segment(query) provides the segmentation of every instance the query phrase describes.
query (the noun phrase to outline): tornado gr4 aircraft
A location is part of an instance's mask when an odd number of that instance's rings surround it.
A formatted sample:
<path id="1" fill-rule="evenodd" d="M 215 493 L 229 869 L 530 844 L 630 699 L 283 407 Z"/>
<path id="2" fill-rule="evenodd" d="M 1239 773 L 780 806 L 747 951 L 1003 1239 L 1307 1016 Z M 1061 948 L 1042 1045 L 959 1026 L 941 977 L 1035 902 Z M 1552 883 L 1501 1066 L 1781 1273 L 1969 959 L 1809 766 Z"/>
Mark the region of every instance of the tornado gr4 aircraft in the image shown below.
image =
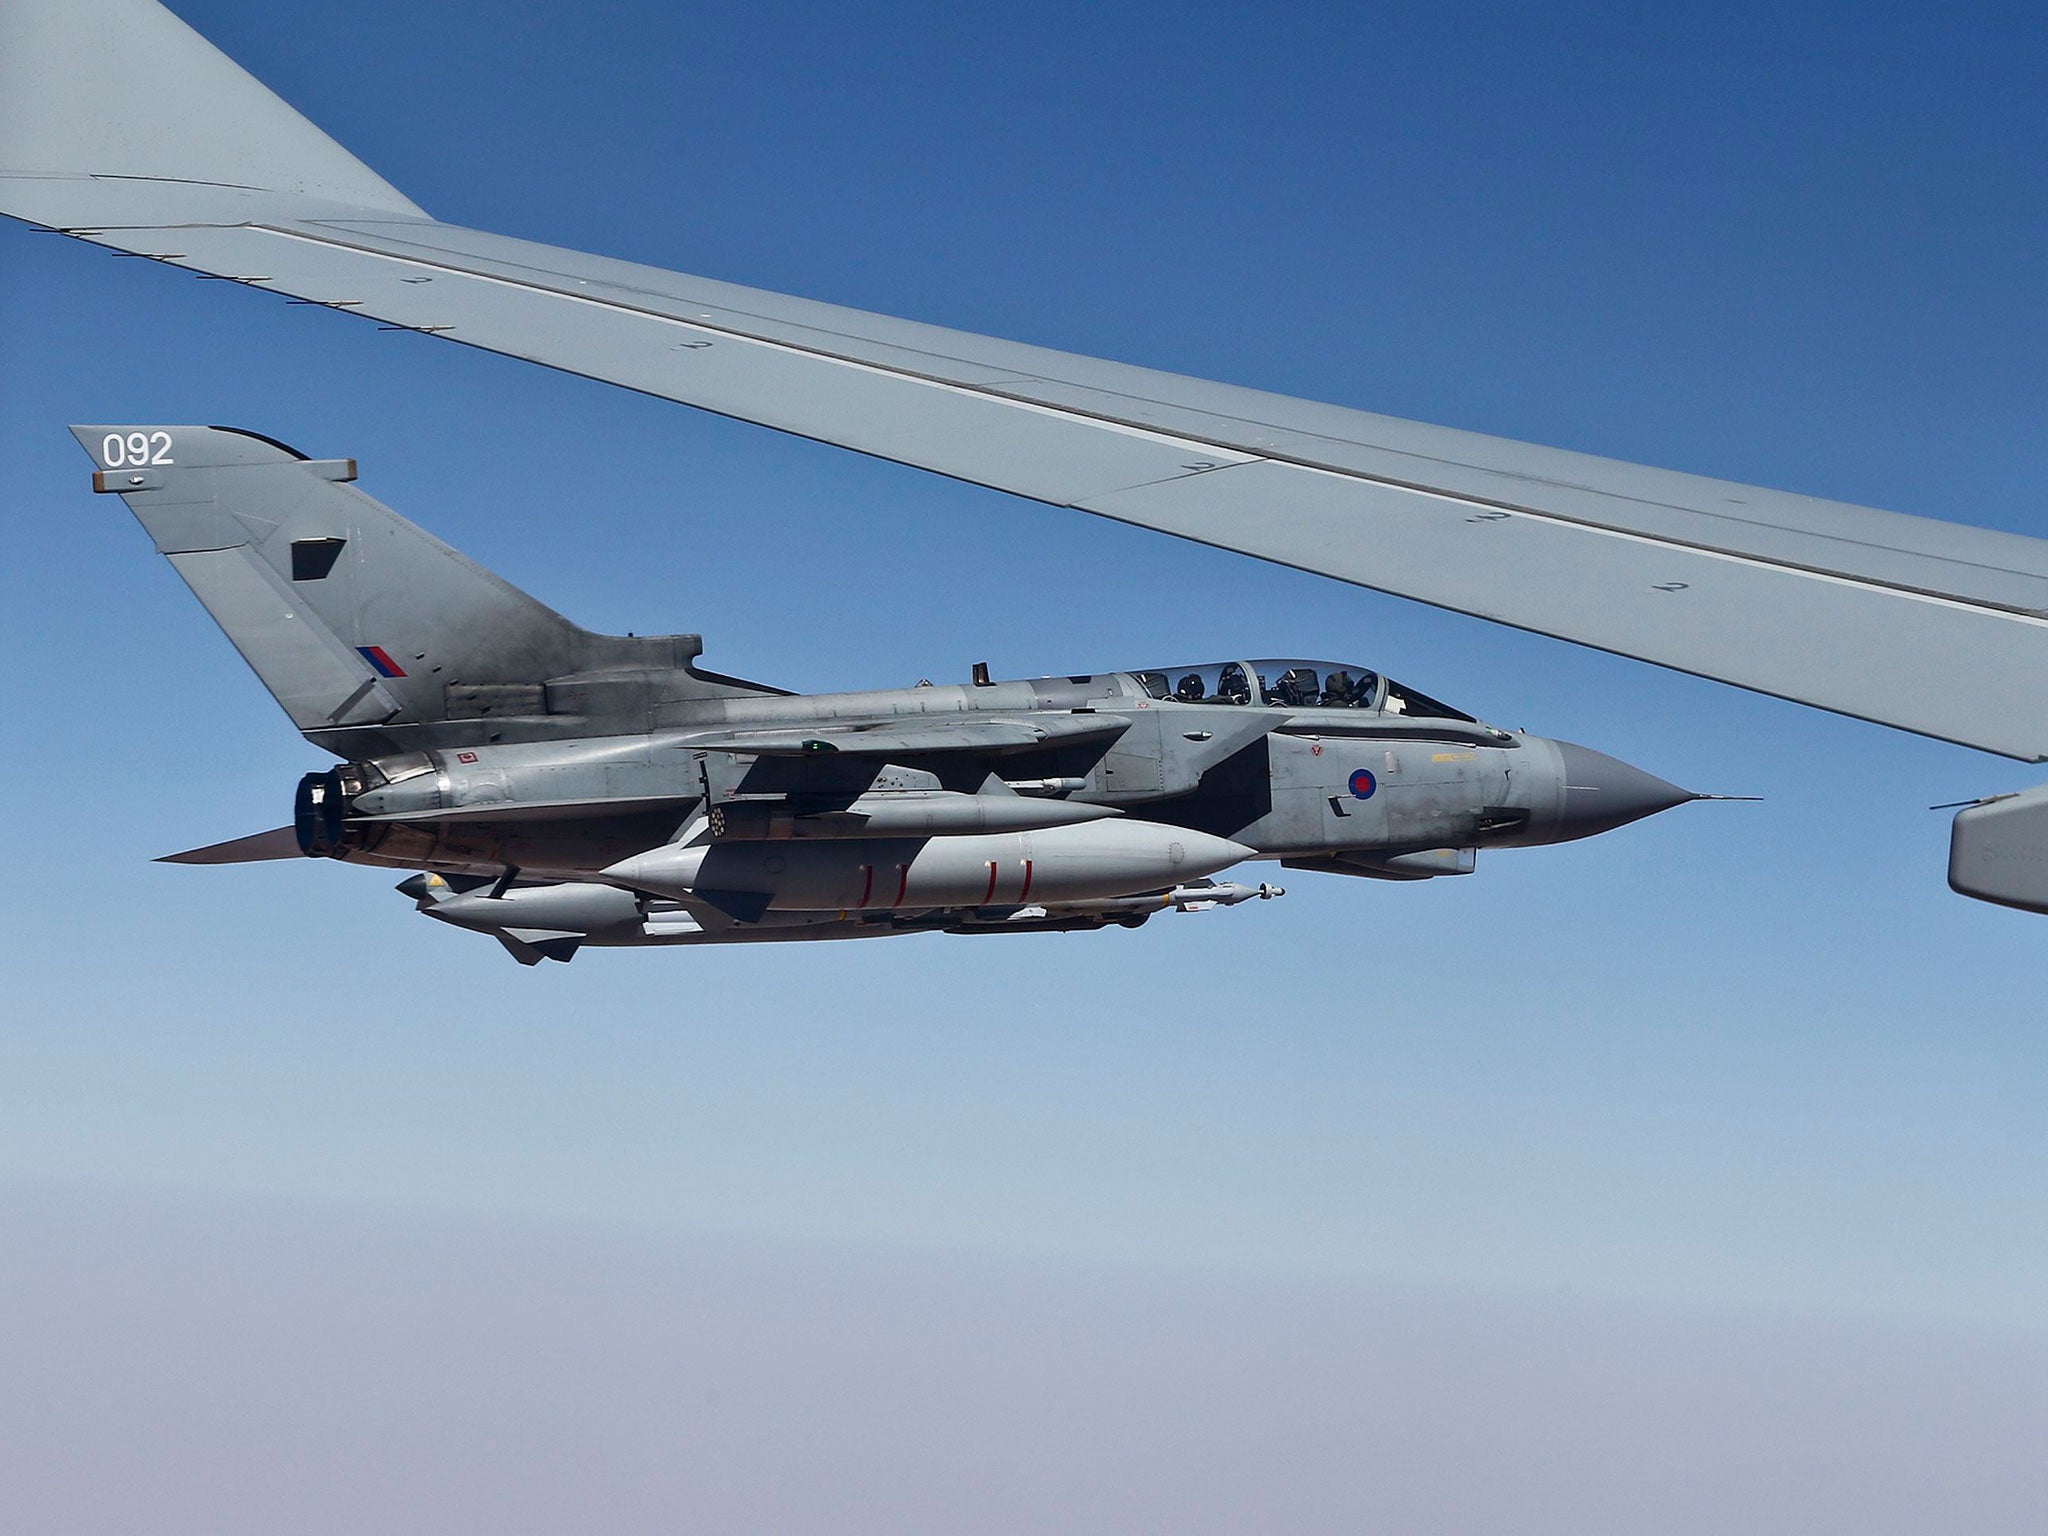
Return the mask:
<path id="1" fill-rule="evenodd" d="M 522 963 L 568 959 L 582 946 L 847 938 L 916 932 L 999 933 L 1137 926 L 1162 909 L 1200 910 L 1283 893 L 1209 878 L 1244 859 L 1277 859 L 1287 867 L 1401 882 L 1471 872 L 1478 849 L 1566 842 L 1699 797 L 1596 751 L 1488 726 L 1356 663 L 1243 659 L 998 683 L 978 667 L 969 684 L 805 697 L 701 669 L 699 636 L 608 636 L 582 630 L 353 488 L 352 460 L 315 460 L 250 431 L 180 426 L 74 427 L 97 466 L 94 489 L 120 495 L 308 740 L 348 761 L 301 780 L 293 826 L 173 858 L 211 864 L 310 855 L 424 871 L 399 885 L 430 917 L 494 935 Z"/>
<path id="2" fill-rule="evenodd" d="M 0 16 L 0 213 L 116 250 L 530 360 L 1032 498 L 1179 535 L 1838 712 L 2032 762 L 2048 756 L 2048 542 L 1600 459 L 1004 342 L 441 224 L 152 0 L 5 0 Z M 1949 879 L 1967 895 L 2048 912 L 2048 786 L 1967 808 L 1956 819 Z"/>

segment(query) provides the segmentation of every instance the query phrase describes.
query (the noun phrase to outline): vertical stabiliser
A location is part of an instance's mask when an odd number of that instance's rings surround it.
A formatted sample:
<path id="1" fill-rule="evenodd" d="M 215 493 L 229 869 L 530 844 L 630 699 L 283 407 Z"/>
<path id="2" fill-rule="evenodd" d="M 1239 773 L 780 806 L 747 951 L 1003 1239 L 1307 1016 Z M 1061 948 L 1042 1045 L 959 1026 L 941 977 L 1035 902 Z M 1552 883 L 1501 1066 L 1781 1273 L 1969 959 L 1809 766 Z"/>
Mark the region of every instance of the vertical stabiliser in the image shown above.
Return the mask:
<path id="1" fill-rule="evenodd" d="M 646 702 L 753 690 L 688 670 L 701 645 L 695 636 L 615 637 L 585 631 L 346 483 L 356 474 L 353 460 L 313 460 L 256 433 L 213 427 L 81 426 L 71 430 L 99 466 L 94 489 L 119 495 L 307 739 L 345 756 L 434 745 L 441 735 L 428 728 L 453 720 L 471 740 L 647 728 Z M 615 721 L 592 711 L 593 681 L 625 683 L 639 714 Z"/>

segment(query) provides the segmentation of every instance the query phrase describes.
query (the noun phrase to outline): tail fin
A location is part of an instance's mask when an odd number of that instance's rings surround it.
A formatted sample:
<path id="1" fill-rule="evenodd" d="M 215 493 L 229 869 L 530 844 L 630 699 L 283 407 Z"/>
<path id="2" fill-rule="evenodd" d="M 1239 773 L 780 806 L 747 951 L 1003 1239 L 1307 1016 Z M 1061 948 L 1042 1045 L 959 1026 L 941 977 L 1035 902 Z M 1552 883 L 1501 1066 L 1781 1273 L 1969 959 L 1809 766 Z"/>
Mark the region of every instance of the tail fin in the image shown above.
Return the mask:
<path id="1" fill-rule="evenodd" d="M 213 427 L 80 426 L 71 430 L 96 462 L 95 490 L 119 494 L 306 738 L 347 758 L 477 740 L 514 741 L 643 730 L 663 722 L 665 707 L 695 699 L 779 691 L 695 671 L 698 636 L 615 637 L 585 631 L 357 490 L 353 460 L 314 460 L 257 433 Z"/>

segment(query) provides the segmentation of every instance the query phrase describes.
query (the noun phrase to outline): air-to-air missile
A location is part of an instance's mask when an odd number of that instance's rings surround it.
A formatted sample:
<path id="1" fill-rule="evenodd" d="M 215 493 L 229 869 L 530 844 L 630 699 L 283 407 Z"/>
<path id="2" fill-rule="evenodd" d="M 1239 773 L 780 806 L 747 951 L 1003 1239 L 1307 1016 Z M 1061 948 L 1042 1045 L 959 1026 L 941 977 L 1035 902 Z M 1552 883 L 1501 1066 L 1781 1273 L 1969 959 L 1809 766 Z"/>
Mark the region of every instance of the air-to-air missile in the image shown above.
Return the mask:
<path id="1" fill-rule="evenodd" d="M 1699 797 L 1600 752 L 1487 724 L 1355 663 L 1254 659 L 999 681 L 978 663 L 968 683 L 804 696 L 702 670 L 697 636 L 605 636 L 581 630 L 352 488 L 352 460 L 312 461 L 256 435 L 220 428 L 77 428 L 100 467 L 95 487 L 121 495 L 309 740 L 345 761 L 301 780 L 293 827 L 176 857 L 187 863 L 308 855 L 426 872 L 399 887 L 437 920 L 493 935 L 523 962 L 568 958 L 578 947 L 870 937 L 914 932 L 1011 933 L 1138 926 L 1158 911 L 1230 907 L 1280 891 L 1210 879 L 1243 859 L 1374 880 L 1412 882 L 1472 873 L 1482 850 L 1567 842 Z"/>

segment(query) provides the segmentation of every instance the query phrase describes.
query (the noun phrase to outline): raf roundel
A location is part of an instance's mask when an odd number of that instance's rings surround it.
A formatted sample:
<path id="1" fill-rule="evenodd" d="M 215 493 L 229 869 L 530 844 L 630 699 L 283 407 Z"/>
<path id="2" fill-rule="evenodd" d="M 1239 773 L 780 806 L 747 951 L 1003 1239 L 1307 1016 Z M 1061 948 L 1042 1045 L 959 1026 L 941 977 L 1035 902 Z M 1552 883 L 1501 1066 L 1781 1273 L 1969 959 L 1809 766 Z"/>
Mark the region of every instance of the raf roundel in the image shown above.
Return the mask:
<path id="1" fill-rule="evenodd" d="M 1368 770 L 1361 768 L 1352 772 L 1349 779 L 1349 790 L 1352 796 L 1361 800 L 1369 799 L 1376 792 L 1377 784 L 1375 776 Z"/>

